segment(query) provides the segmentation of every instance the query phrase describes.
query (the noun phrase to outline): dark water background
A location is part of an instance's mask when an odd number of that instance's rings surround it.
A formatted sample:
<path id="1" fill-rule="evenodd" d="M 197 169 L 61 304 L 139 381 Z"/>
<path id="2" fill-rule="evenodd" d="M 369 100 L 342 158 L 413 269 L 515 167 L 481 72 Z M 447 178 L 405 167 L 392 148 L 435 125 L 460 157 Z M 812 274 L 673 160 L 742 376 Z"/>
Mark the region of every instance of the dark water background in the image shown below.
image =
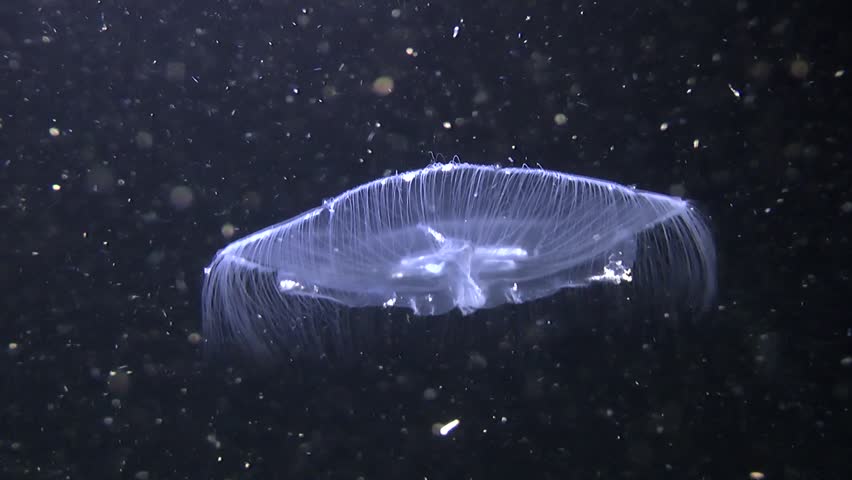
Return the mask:
<path id="1" fill-rule="evenodd" d="M 0 478 L 271 479 L 584 479 L 588 478 L 843 479 L 850 477 L 852 358 L 850 300 L 850 36 L 848 24 L 829 2 L 673 1 L 296 2 L 288 1 L 127 1 L 11 0 L 0 4 L 0 431 Z M 382 312 L 370 352 L 345 364 L 292 362 L 271 370 L 205 364 L 198 344 L 200 272 L 216 251 L 232 239 L 317 205 L 322 199 L 387 173 L 423 167 L 436 152 L 473 163 L 524 164 L 598 177 L 692 198 L 712 217 L 720 261 L 719 306 L 699 321 L 612 310 L 605 297 L 560 295 L 524 308 L 512 307 L 425 323 Z M 434 434 L 435 427 L 457 418 L 461 424 L 447 437 Z"/>

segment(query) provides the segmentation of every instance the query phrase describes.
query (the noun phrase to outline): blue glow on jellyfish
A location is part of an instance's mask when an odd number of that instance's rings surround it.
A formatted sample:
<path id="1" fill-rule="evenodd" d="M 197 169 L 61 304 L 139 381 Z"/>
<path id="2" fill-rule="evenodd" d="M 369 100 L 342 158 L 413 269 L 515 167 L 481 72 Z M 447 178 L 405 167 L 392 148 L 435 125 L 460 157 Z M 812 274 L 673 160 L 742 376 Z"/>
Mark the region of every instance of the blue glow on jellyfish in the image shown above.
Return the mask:
<path id="1" fill-rule="evenodd" d="M 715 247 L 707 223 L 689 201 L 605 181 L 539 169 L 437 163 L 423 169 L 382 178 L 357 187 L 327 201 L 322 206 L 235 241 L 218 252 L 205 272 L 203 291 L 204 336 L 210 350 L 233 347 L 251 355 L 263 356 L 308 347 L 314 342 L 318 322 L 332 322 L 343 310 L 370 307 L 405 309 L 418 316 L 438 316 L 457 309 L 464 315 L 508 303 L 518 304 L 550 296 L 563 289 L 578 289 L 595 284 L 641 283 L 648 291 L 667 290 L 689 305 L 705 308 L 713 300 L 716 283 Z"/>

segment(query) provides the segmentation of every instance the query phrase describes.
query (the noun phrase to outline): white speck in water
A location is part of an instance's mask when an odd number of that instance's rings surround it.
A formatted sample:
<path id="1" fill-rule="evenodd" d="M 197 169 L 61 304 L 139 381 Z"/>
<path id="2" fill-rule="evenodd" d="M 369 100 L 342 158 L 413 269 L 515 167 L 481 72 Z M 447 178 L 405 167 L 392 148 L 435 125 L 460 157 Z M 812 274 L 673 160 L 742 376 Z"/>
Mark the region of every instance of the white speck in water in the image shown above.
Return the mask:
<path id="1" fill-rule="evenodd" d="M 460 421 L 457 419 L 453 419 L 453 420 L 442 426 L 439 431 L 442 436 L 446 436 L 447 435 L 454 429 L 459 425 Z"/>
<path id="2" fill-rule="evenodd" d="M 741 95 L 740 91 L 736 89 L 730 84 L 728 84 L 728 87 L 731 92 L 736 98 L 740 98 L 742 96 Z"/>

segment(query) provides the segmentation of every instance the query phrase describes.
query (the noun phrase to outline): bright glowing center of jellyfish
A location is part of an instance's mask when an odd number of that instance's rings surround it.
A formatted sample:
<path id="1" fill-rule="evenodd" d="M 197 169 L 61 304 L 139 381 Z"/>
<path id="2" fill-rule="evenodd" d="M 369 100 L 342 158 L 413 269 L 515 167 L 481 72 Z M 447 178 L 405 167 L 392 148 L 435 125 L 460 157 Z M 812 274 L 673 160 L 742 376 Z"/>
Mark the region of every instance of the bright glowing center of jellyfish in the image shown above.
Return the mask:
<path id="1" fill-rule="evenodd" d="M 517 261 L 528 257 L 527 251 L 522 248 L 514 246 L 476 246 L 470 241 L 446 236 L 430 227 L 421 225 L 419 228 L 429 235 L 434 241 L 434 251 L 403 257 L 391 275 L 393 279 L 420 281 L 427 279 L 433 279 L 437 282 L 445 281 L 455 300 L 457 305 L 465 314 L 482 307 L 486 301 L 486 295 L 478 280 L 484 274 L 506 272 L 516 269 Z"/>

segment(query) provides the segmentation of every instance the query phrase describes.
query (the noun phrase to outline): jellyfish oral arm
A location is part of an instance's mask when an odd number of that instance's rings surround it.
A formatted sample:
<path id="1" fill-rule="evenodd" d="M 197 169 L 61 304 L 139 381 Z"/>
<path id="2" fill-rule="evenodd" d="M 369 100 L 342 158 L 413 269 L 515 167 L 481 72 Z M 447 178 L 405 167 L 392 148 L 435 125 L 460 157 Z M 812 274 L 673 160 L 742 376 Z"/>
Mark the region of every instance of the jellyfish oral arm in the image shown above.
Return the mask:
<path id="1" fill-rule="evenodd" d="M 433 290 L 441 290 L 451 297 L 456 307 L 465 315 L 473 312 L 489 303 L 488 292 L 489 282 L 483 279 L 496 277 L 515 270 L 518 266 L 518 262 L 528 257 L 527 251 L 517 246 L 477 246 L 471 241 L 449 236 L 429 226 L 418 227 L 433 240 L 433 250 L 402 258 L 391 274 L 391 278 L 409 284 L 423 283 L 431 285 Z M 439 292 L 432 292 L 433 297 Z M 390 300 L 390 305 L 397 303 Z"/>

